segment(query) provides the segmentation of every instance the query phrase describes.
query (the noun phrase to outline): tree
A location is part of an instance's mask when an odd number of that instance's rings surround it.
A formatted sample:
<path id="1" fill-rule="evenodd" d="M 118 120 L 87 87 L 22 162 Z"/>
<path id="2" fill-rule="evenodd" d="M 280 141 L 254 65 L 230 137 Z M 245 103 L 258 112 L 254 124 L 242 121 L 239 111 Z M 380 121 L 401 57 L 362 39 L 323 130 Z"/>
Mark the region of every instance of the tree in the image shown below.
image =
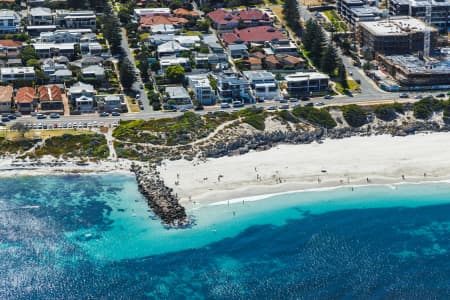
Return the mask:
<path id="1" fill-rule="evenodd" d="M 318 25 L 312 18 L 307 21 L 305 30 L 302 36 L 302 43 L 305 49 L 309 51 L 311 50 L 313 42 L 315 38 L 316 32 L 319 30 Z"/>
<path id="2" fill-rule="evenodd" d="M 176 66 L 169 66 L 166 70 L 166 78 L 172 83 L 181 83 L 184 81 L 185 77 L 185 71 L 183 67 L 179 65 L 174 65 Z"/>
<path id="3" fill-rule="evenodd" d="M 121 62 L 119 66 L 119 73 L 121 82 L 124 89 L 130 89 L 136 79 L 134 69 L 130 61 L 126 58 L 121 61 Z"/>
<path id="4" fill-rule="evenodd" d="M 22 61 L 22 63 L 26 65 L 27 61 L 34 59 L 38 60 L 39 58 L 36 53 L 34 47 L 30 45 L 26 45 L 28 46 L 23 47 L 20 54 L 20 57 Z"/>
<path id="5" fill-rule="evenodd" d="M 339 59 L 336 48 L 330 43 L 324 51 L 322 56 L 321 59 L 321 70 L 325 73 L 330 74 L 328 75 L 333 75 L 334 72 L 338 65 L 338 61 Z"/>
<path id="6" fill-rule="evenodd" d="M 138 67 L 140 71 L 141 77 L 143 81 L 143 82 L 147 82 L 149 79 L 148 68 L 149 70 L 148 58 L 147 54 L 143 52 L 138 56 L 139 63 Z"/>
<path id="7" fill-rule="evenodd" d="M 359 105 L 351 104 L 351 105 L 347 105 L 343 107 L 342 106 L 343 115 L 346 121 L 350 126 L 355 127 L 359 127 L 367 123 L 367 118 L 366 114 Z"/>
<path id="8" fill-rule="evenodd" d="M 298 9 L 298 5 L 297 0 L 285 0 L 283 5 L 283 9 L 282 12 L 286 21 L 287 25 L 295 31 L 299 29 L 300 27 L 300 22 L 299 24 L 300 17 Z"/>
<path id="9" fill-rule="evenodd" d="M 26 66 L 29 67 L 39 68 L 41 64 L 40 63 L 38 59 L 33 59 L 35 58 L 31 59 L 30 59 L 26 61 Z"/>
<path id="10" fill-rule="evenodd" d="M 11 127 L 12 130 L 14 130 L 18 131 L 22 139 L 25 137 L 26 132 L 30 131 L 29 130 L 29 128 L 24 124 L 20 122 L 15 122 Z"/>
<path id="11" fill-rule="evenodd" d="M 159 71 L 161 67 L 159 62 L 160 61 L 156 60 L 152 62 L 150 66 L 151 70 L 154 72 L 155 72 Z"/>
<path id="12" fill-rule="evenodd" d="M 207 19 L 203 20 L 198 20 L 196 24 L 197 27 L 199 31 L 206 32 L 208 32 L 211 24 L 210 25 L 210 21 Z"/>

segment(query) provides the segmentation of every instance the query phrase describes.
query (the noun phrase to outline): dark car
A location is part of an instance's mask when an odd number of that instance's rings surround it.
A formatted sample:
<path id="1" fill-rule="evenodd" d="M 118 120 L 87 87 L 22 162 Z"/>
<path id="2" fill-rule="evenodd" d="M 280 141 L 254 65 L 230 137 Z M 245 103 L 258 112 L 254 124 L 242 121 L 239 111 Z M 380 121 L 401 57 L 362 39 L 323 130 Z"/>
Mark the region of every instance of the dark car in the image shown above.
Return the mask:
<path id="1" fill-rule="evenodd" d="M 17 118 L 15 114 L 11 114 L 7 116 L 9 117 L 8 118 L 11 120 L 15 120 Z"/>
<path id="2" fill-rule="evenodd" d="M 447 96 L 443 93 L 439 93 L 441 94 L 437 94 L 436 97 L 439 98 L 444 98 Z"/>
<path id="3" fill-rule="evenodd" d="M 114 111 L 110 114 L 113 116 L 120 116 L 120 112 Z"/>
<path id="4" fill-rule="evenodd" d="M 305 96 L 301 97 L 301 100 L 304 101 L 308 101 L 311 99 L 309 97 Z"/>
<path id="5" fill-rule="evenodd" d="M 2 117 L 1 120 L 3 122 L 8 122 L 11 120 L 7 117 Z"/>
<path id="6" fill-rule="evenodd" d="M 45 115 L 41 114 L 37 114 L 37 119 L 45 119 L 48 117 Z"/>
<path id="7" fill-rule="evenodd" d="M 60 115 L 56 113 L 51 113 L 50 116 L 50 118 L 55 119 L 60 118 Z"/>
<path id="8" fill-rule="evenodd" d="M 100 113 L 100 117 L 105 117 L 109 116 L 109 113 L 105 112 L 101 112 L 103 113 Z"/>
<path id="9" fill-rule="evenodd" d="M 398 96 L 401 98 L 409 98 L 409 95 L 405 93 L 403 93 Z"/>

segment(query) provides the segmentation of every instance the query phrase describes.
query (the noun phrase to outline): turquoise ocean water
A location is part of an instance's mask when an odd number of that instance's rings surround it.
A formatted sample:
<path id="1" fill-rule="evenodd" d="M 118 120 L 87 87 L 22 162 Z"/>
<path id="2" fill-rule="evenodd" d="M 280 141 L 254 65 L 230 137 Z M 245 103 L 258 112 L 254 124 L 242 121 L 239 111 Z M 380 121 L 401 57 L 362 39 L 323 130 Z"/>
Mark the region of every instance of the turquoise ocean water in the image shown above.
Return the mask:
<path id="1" fill-rule="evenodd" d="M 0 299 L 298 299 L 449 299 L 450 292 L 450 183 L 436 183 L 384 186 L 357 187 L 354 191 L 347 187 L 332 190 L 299 192 L 273 196 L 263 200 L 202 207 L 189 212 L 196 224 L 184 230 L 166 230 L 154 216 L 139 193 L 133 177 L 111 174 L 0 178 Z"/>

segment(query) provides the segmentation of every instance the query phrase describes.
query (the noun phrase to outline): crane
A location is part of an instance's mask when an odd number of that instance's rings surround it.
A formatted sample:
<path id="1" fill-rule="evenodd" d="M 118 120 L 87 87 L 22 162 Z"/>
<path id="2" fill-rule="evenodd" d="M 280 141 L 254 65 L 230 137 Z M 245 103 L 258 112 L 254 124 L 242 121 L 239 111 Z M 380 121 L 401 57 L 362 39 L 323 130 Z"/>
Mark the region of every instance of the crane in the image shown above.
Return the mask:
<path id="1" fill-rule="evenodd" d="M 432 5 L 431 0 L 430 0 L 426 3 L 425 10 L 425 26 L 424 37 L 424 46 L 423 55 L 425 59 L 429 58 L 430 52 L 430 39 L 431 31 L 430 33 L 431 19 L 431 15 Z"/>

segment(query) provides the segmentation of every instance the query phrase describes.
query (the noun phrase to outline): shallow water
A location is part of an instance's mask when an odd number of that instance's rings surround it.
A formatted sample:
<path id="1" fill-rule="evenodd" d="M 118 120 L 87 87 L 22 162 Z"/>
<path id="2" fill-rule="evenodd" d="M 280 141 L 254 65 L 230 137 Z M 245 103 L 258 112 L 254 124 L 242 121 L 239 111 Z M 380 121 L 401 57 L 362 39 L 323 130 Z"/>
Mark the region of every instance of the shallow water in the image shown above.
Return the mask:
<path id="1" fill-rule="evenodd" d="M 333 298 L 448 299 L 450 292 L 450 183 L 432 183 L 416 185 L 361 187 L 352 192 L 349 188 L 279 195 L 259 201 L 202 207 L 191 212 L 196 222 L 196 226 L 183 230 L 166 230 L 152 214 L 138 191 L 133 177 L 121 175 L 70 175 L 64 176 L 0 178 L 0 299 L 84 299 L 88 298 L 127 299 L 315 299 Z"/>

